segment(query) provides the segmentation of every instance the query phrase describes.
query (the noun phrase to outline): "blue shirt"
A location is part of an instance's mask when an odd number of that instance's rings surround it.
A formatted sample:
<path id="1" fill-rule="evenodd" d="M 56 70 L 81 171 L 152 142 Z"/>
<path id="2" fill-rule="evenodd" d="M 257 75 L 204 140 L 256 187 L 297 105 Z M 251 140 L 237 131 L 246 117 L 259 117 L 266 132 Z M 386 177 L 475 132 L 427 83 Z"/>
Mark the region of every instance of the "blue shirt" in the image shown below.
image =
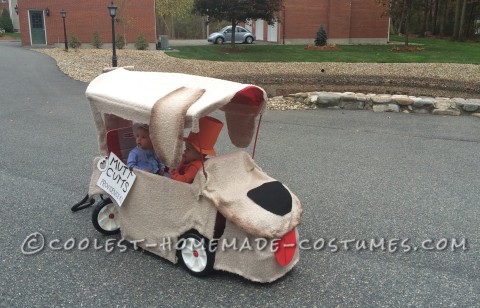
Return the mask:
<path id="1" fill-rule="evenodd" d="M 131 150 L 128 157 L 127 164 L 129 167 L 133 167 L 149 172 L 153 173 L 157 173 L 161 168 L 164 168 L 164 164 L 160 161 L 153 150 L 143 150 L 138 146 Z"/>

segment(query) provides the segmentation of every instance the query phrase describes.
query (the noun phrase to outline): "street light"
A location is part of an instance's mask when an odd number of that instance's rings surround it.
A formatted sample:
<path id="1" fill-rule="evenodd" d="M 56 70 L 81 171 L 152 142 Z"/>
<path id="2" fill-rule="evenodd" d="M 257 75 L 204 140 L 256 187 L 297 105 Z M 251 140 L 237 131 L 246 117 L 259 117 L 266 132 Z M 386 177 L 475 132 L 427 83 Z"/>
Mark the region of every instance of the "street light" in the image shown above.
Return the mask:
<path id="1" fill-rule="evenodd" d="M 64 38 L 65 50 L 68 51 L 68 46 L 66 30 L 65 17 L 66 19 L 66 12 L 63 8 L 61 12 L 61 16 L 63 20 L 64 34 Z"/>
<path id="2" fill-rule="evenodd" d="M 116 7 L 112 1 L 111 3 L 108 7 L 110 16 L 111 16 L 112 20 L 112 47 L 113 51 L 112 60 L 112 67 L 117 67 L 117 62 L 115 40 L 115 26 L 114 22 L 116 14 L 117 6 Z"/>
<path id="3" fill-rule="evenodd" d="M 15 11 L 18 16 L 18 9 L 19 11 L 18 7 L 18 3 L 14 8 Z"/>

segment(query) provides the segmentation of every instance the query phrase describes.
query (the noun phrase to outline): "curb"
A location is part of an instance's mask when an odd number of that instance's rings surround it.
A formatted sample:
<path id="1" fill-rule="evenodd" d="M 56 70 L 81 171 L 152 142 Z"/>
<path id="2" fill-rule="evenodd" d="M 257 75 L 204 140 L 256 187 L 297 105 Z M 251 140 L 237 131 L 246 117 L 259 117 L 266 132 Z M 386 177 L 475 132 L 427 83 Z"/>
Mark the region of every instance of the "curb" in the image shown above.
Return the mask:
<path id="1" fill-rule="evenodd" d="M 323 108 L 334 109 L 357 110 L 373 110 L 373 112 L 391 112 L 414 113 L 457 116 L 464 115 L 471 115 L 476 117 L 480 117 L 480 99 L 473 99 L 455 98 L 416 96 L 399 95 L 345 92 L 325 92 L 304 92 L 270 98 L 268 102 L 269 109 L 279 110 L 296 109 L 319 109 Z"/>

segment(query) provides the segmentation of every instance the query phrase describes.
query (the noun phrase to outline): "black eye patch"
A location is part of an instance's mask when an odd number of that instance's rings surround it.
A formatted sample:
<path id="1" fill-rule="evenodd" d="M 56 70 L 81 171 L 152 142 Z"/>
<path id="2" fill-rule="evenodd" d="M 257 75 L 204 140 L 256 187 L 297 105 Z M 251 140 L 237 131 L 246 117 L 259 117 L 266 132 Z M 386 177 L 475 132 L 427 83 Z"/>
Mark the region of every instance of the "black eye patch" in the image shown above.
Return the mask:
<path id="1" fill-rule="evenodd" d="M 273 182 L 269 182 L 248 191 L 247 196 L 257 204 L 266 210 L 272 213 L 277 215 L 282 216 L 290 212 L 292 208 L 292 198 L 290 193 L 278 180 Z"/>

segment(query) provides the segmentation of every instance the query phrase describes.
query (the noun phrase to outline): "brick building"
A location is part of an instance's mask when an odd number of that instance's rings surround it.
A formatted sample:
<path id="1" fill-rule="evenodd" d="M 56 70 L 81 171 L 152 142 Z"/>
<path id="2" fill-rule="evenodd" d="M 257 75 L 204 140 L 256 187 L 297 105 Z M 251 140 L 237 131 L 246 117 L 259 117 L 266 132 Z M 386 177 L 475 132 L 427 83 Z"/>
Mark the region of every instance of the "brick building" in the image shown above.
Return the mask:
<path id="1" fill-rule="evenodd" d="M 284 9 L 281 13 L 281 22 L 269 27 L 263 20 L 254 21 L 246 27 L 255 34 L 258 40 L 290 44 L 312 44 L 319 26 L 323 24 L 327 32 L 329 43 L 346 44 L 386 44 L 388 37 L 388 17 L 382 16 L 382 8 L 373 0 L 284 0 Z"/>
<path id="2" fill-rule="evenodd" d="M 107 9 L 112 0 L 84 0 L 78 1 L 56 0 L 17 0 L 21 34 L 22 45 L 51 45 L 64 46 L 64 35 L 63 20 L 60 13 L 63 8 L 66 12 L 65 24 L 68 40 L 73 32 L 83 44 L 88 44 L 92 42 L 93 32 L 98 32 L 103 43 L 112 43 L 112 20 Z M 155 0 L 115 0 L 114 4 L 118 7 L 116 16 L 115 33 L 124 35 L 127 43 L 133 43 L 141 32 L 154 48 L 156 40 Z"/>

